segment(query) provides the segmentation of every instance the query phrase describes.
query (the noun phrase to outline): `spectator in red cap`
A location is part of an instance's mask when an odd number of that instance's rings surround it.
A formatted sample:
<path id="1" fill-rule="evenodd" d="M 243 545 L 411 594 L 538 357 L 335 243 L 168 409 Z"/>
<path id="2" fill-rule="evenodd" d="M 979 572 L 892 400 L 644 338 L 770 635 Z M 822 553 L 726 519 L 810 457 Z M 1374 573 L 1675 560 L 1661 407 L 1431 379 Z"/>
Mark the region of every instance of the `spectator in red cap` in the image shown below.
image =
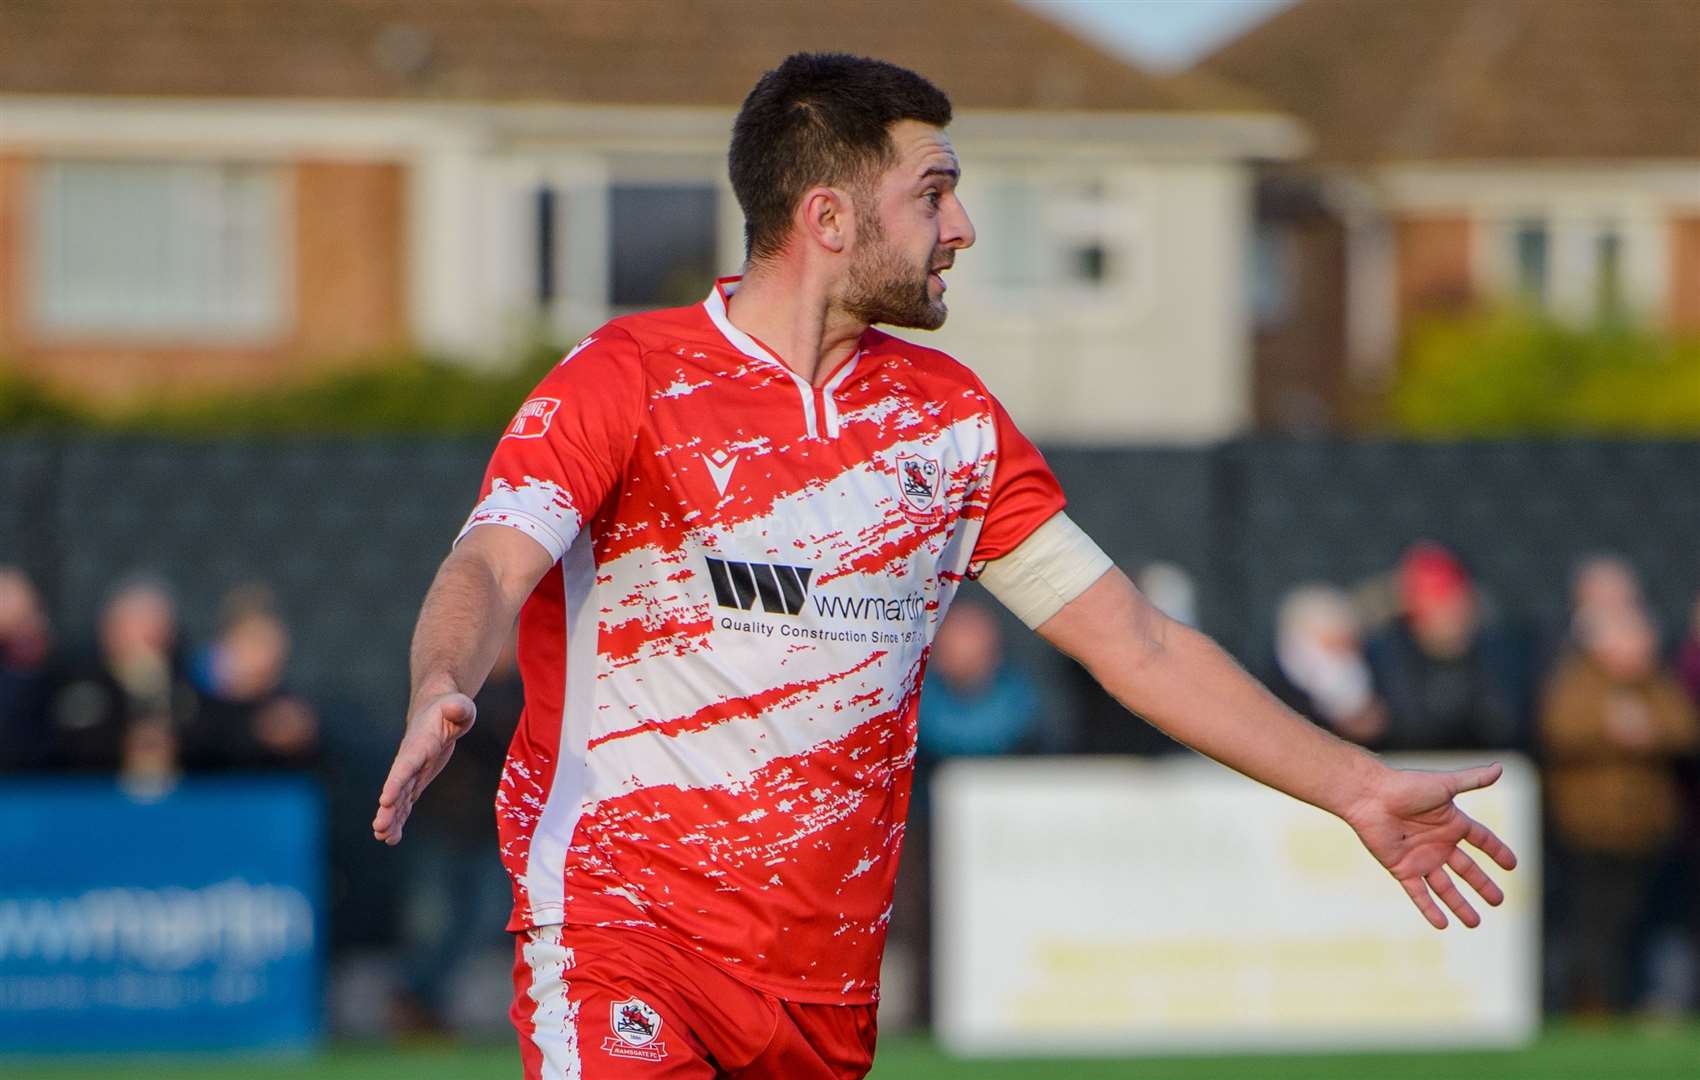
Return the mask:
<path id="1" fill-rule="evenodd" d="M 1502 642 L 1485 629 L 1481 598 L 1463 562 L 1453 553 L 1437 543 L 1419 542 L 1406 551 L 1395 573 L 1401 613 L 1369 647 L 1369 657 L 1379 695 L 1388 708 L 1387 730 L 1379 745 L 1384 750 L 1449 750 L 1514 748 L 1519 742 L 1518 694 Z"/>

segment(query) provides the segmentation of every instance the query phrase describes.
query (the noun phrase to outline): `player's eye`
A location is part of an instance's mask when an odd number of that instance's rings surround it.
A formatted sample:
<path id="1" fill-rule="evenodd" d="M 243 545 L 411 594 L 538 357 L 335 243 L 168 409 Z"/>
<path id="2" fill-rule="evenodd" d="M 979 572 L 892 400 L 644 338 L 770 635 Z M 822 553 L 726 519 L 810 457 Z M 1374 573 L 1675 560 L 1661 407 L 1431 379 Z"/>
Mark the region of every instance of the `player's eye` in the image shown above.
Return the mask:
<path id="1" fill-rule="evenodd" d="M 942 196 L 941 192 L 936 189 L 931 189 L 924 193 L 923 197 L 932 207 L 936 208 L 940 203 Z"/>

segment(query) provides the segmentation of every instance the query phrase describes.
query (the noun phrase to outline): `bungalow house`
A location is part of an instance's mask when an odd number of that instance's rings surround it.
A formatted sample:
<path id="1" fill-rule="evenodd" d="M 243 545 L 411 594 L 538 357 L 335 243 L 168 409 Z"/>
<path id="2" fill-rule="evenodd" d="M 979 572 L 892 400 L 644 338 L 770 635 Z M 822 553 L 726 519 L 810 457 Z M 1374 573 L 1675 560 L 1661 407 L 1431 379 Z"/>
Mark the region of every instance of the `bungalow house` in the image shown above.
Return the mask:
<path id="1" fill-rule="evenodd" d="M 1231 79 L 1302 121 L 1315 139 L 1304 160 L 1262 170 L 1252 259 L 1259 418 L 1268 427 L 1339 426 L 1356 391 L 1380 385 L 1391 374 L 1403 332 L 1426 314 L 1470 304 L 1521 301 L 1573 322 L 1625 317 L 1680 333 L 1700 333 L 1700 5 L 1690 0 L 1397 0 L 1300 0 L 1203 59 L 1196 71 Z"/>
<path id="2" fill-rule="evenodd" d="M 806 4 L 723 0 L 269 0 L 265 4 L 191 0 L 9 0 L 0 18 L 0 365 L 100 400 L 274 382 L 411 348 L 494 365 L 538 333 L 566 342 L 622 311 L 694 301 L 743 260 L 741 218 L 723 174 L 731 116 L 758 75 L 794 49 L 834 49 L 888 58 L 926 73 L 954 97 L 953 137 L 966 162 L 963 192 L 982 239 L 953 272 L 951 325 L 933 339 L 972 362 L 1038 437 L 1215 437 L 1241 430 L 1251 417 L 1247 323 L 1240 268 L 1248 250 L 1252 159 L 1284 159 L 1303 147 L 1298 126 L 1208 76 L 1152 77 L 1011 0 L 944 0 L 889 6 L 834 0 Z"/>

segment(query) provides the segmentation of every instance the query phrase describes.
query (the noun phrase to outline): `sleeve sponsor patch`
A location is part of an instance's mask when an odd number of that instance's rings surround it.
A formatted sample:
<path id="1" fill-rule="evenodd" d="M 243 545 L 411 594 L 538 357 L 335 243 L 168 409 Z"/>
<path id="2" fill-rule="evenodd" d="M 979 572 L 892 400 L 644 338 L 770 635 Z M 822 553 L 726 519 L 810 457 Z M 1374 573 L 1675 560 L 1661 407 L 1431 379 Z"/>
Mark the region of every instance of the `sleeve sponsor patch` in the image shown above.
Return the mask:
<path id="1" fill-rule="evenodd" d="M 542 437 L 548 430 L 554 416 L 560 405 L 560 399 L 551 397 L 537 397 L 528 400 L 521 406 L 503 437 L 506 438 L 529 439 Z"/>

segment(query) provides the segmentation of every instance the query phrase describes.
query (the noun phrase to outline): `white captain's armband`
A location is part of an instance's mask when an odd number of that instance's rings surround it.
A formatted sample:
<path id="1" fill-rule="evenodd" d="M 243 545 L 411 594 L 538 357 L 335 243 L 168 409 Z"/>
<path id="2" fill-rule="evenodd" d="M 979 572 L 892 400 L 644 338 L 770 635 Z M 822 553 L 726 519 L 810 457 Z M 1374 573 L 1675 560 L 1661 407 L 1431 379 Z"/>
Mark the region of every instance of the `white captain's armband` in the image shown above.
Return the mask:
<path id="1" fill-rule="evenodd" d="M 985 564 L 978 579 L 994 596 L 1030 628 L 1037 628 L 1085 591 L 1114 566 L 1110 558 L 1066 514 L 1059 512 L 1046 521 L 1009 554 Z"/>

